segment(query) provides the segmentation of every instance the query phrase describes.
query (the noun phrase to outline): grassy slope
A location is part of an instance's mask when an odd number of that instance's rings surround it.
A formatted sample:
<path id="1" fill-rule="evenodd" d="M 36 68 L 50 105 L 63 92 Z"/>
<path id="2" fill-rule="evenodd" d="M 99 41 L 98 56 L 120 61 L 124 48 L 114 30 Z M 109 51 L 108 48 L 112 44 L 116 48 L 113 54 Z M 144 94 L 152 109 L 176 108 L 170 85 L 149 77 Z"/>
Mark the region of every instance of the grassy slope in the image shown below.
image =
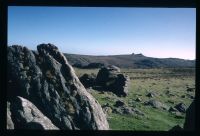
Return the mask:
<path id="1" fill-rule="evenodd" d="M 145 113 L 146 117 L 136 116 L 122 115 L 111 113 L 108 117 L 108 121 L 111 129 L 118 130 L 141 130 L 145 131 L 152 130 L 162 130 L 166 131 L 179 123 L 182 127 L 184 122 L 184 118 L 180 119 L 174 118 L 176 116 L 166 111 L 157 109 L 143 105 L 143 102 L 152 98 L 145 97 L 148 91 L 154 92 L 158 95 L 153 99 L 155 99 L 162 102 L 169 106 L 174 106 L 180 102 L 184 102 L 188 107 L 193 100 L 187 97 L 181 99 L 181 96 L 189 94 L 194 96 L 194 92 L 186 92 L 187 86 L 191 87 L 195 87 L 194 71 L 190 69 L 183 69 L 179 70 L 169 69 L 122 69 L 122 72 L 128 75 L 132 78 L 131 83 L 129 88 L 129 92 L 128 96 L 124 98 L 120 98 L 113 94 L 114 93 L 106 92 L 102 93 L 95 90 L 91 91 L 92 95 L 98 100 L 101 105 L 108 103 L 111 105 L 113 105 L 117 99 L 121 99 L 125 101 L 128 106 L 135 107 Z M 89 69 L 91 70 L 83 69 L 76 69 L 75 70 L 78 76 L 82 75 L 84 73 L 93 73 L 97 75 L 98 69 Z M 175 95 L 170 97 L 165 94 L 167 90 L 172 94 Z M 137 102 L 134 100 L 138 97 L 142 98 L 142 102 Z M 168 101 L 175 102 L 173 104 Z"/>

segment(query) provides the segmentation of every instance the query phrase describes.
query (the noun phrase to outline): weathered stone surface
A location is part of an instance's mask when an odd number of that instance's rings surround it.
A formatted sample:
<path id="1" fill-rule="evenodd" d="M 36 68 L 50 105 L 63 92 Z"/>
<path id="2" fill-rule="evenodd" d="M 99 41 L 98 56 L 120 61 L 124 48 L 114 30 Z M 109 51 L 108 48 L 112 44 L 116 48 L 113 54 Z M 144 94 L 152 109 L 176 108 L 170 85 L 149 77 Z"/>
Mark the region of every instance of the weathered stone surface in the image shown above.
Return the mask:
<path id="1" fill-rule="evenodd" d="M 53 124 L 52 123 L 49 119 L 40 112 L 35 105 L 34 105 L 29 101 L 23 98 L 18 96 L 11 102 L 11 109 L 13 121 L 15 125 L 15 129 L 51 129 L 58 130 L 58 128 Z"/>
<path id="2" fill-rule="evenodd" d="M 96 78 L 95 75 L 92 74 L 88 75 L 90 74 L 85 74 L 79 78 L 81 82 L 84 86 L 85 87 L 87 88 L 90 87 L 94 86 L 96 82 L 95 83 Z"/>
<path id="3" fill-rule="evenodd" d="M 11 117 L 10 106 L 10 102 L 7 102 L 7 129 L 14 129 L 14 124 Z"/>
<path id="4" fill-rule="evenodd" d="M 122 106 L 115 108 L 111 111 L 114 113 L 120 114 L 125 115 L 123 114 L 130 115 L 137 115 L 144 116 L 145 114 L 139 110 L 138 109 L 126 106 Z"/>
<path id="5" fill-rule="evenodd" d="M 186 112 L 186 117 L 184 125 L 184 130 L 188 130 L 191 131 L 195 130 L 195 105 L 194 100 L 189 107 Z"/>
<path id="6" fill-rule="evenodd" d="M 92 129 L 102 130 L 110 129 L 104 113 L 99 103 L 88 93 L 84 87 L 80 82 L 73 69 L 64 56 L 61 52 L 59 52 L 57 47 L 51 44 L 42 44 L 37 46 L 37 51 L 32 51 L 24 47 L 15 45 L 8 47 L 8 82 L 8 99 L 11 100 L 16 96 L 21 96 L 29 100 L 46 116 L 60 129 Z"/>
<path id="7" fill-rule="evenodd" d="M 160 108 L 165 110 L 169 110 L 169 107 L 166 105 L 156 100 L 150 100 L 143 103 L 146 105 L 148 105 L 158 109 L 160 109 Z"/>
<path id="8" fill-rule="evenodd" d="M 120 100 L 117 100 L 115 104 L 113 105 L 115 106 L 112 110 L 113 113 L 121 114 L 124 115 L 122 114 L 133 115 L 139 115 L 144 116 L 144 113 L 139 110 L 138 109 L 127 106 L 127 104 Z"/>
<path id="9" fill-rule="evenodd" d="M 101 86 L 106 90 L 108 90 L 114 93 L 119 96 L 127 96 L 128 92 L 128 88 L 129 82 L 130 81 L 129 76 L 127 76 L 123 74 L 120 73 L 120 69 L 117 67 L 112 65 L 112 66 L 105 67 L 100 69 L 97 75 L 96 82 L 97 84 Z"/>

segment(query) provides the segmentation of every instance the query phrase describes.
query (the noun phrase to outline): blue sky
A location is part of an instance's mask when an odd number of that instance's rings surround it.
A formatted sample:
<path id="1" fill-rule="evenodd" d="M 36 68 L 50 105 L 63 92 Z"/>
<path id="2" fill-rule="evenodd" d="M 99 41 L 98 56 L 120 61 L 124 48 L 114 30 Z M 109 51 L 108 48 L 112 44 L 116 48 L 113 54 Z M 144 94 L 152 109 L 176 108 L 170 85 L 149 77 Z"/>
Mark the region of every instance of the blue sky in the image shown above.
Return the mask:
<path id="1" fill-rule="evenodd" d="M 120 8 L 71 7 L 8 7 L 8 45 L 18 44 L 23 45 L 35 50 L 37 45 L 41 43 L 54 43 L 62 52 L 69 53 L 95 55 L 109 55 L 122 54 L 141 53 L 147 56 L 153 57 L 164 58 L 172 57 L 176 58 L 195 59 L 196 11 L 194 8 Z"/>

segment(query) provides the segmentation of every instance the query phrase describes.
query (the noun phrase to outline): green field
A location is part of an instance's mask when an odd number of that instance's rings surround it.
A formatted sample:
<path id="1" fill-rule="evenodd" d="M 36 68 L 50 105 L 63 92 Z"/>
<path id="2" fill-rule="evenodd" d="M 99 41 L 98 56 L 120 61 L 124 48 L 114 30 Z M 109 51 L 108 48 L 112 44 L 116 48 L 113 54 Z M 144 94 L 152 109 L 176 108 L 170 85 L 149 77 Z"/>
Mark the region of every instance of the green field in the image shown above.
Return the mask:
<path id="1" fill-rule="evenodd" d="M 129 76 L 131 80 L 130 81 L 129 92 L 127 97 L 118 97 L 114 94 L 110 92 L 100 92 L 92 89 L 91 88 L 89 92 L 98 100 L 98 102 L 102 105 L 109 103 L 112 107 L 116 100 L 123 100 L 127 106 L 136 108 L 143 112 L 146 116 L 132 115 L 123 115 L 110 112 L 107 117 L 111 129 L 116 130 L 123 130 L 146 131 L 167 131 L 177 124 L 183 126 L 185 119 L 185 114 L 179 115 L 183 118 L 177 118 L 177 116 L 165 110 L 152 108 L 152 107 L 144 105 L 144 102 L 152 98 L 147 97 L 146 94 L 149 92 L 153 92 L 157 95 L 153 99 L 157 100 L 168 106 L 174 107 L 177 103 L 183 102 L 188 107 L 193 100 L 188 96 L 195 96 L 194 92 L 188 92 L 187 89 L 188 87 L 193 88 L 195 87 L 195 70 L 191 68 L 168 68 L 163 69 L 121 69 L 121 72 Z M 76 73 L 79 77 L 85 73 L 92 73 L 97 74 L 99 69 L 81 69 L 75 68 Z M 139 97 L 143 100 L 140 102 L 136 102 L 135 99 Z M 166 94 L 166 92 L 170 93 L 170 96 Z"/>

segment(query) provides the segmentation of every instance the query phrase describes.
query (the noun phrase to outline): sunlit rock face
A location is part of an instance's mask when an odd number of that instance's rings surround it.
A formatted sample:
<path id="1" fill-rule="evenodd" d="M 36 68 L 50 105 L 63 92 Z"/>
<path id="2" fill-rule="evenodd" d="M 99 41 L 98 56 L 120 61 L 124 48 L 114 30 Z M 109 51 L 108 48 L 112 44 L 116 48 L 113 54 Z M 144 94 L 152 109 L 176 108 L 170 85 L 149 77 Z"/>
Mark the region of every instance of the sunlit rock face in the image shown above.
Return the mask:
<path id="1" fill-rule="evenodd" d="M 40 110 L 36 109 L 38 108 L 28 100 L 18 96 L 16 98 L 12 100 L 10 107 L 11 115 L 16 129 L 32 129 L 49 130 L 58 130 L 58 128 L 53 124 L 52 123 L 47 117 L 42 114 Z M 12 129 L 11 127 L 10 129 Z"/>
<path id="2" fill-rule="evenodd" d="M 64 55 L 59 51 L 57 47 L 51 44 L 41 44 L 37 46 L 37 51 L 32 51 L 25 47 L 19 46 L 17 45 L 9 46 L 7 50 L 8 54 L 8 101 L 12 102 L 17 96 L 20 96 L 34 104 L 42 114 L 48 118 L 54 125 L 60 129 L 80 130 L 84 129 L 93 130 L 105 130 L 110 129 L 104 113 L 99 103 L 95 100 L 93 96 L 87 92 L 85 88 L 80 82 L 75 73 L 73 69 L 66 59 Z"/>

